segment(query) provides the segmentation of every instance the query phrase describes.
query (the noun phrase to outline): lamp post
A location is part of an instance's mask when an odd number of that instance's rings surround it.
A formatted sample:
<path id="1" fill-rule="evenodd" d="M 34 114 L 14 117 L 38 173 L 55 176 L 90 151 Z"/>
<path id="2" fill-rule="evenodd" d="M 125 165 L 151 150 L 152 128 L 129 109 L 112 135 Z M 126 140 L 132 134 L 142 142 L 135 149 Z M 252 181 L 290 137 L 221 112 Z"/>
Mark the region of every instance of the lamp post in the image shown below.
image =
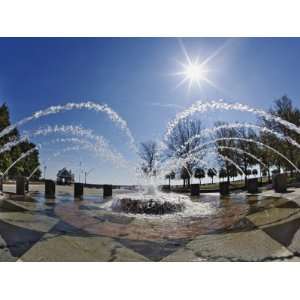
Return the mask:
<path id="1" fill-rule="evenodd" d="M 87 172 L 87 171 L 84 172 L 85 178 L 85 185 L 87 181 L 87 175 L 88 175 L 95 169 L 93 168 L 91 169 Z"/>
<path id="2" fill-rule="evenodd" d="M 44 165 L 44 181 L 46 178 L 46 173 L 47 167 L 48 166 Z"/>
<path id="3" fill-rule="evenodd" d="M 81 174 L 82 170 L 81 169 L 82 163 L 80 160 L 79 173 L 79 184 L 81 181 Z"/>

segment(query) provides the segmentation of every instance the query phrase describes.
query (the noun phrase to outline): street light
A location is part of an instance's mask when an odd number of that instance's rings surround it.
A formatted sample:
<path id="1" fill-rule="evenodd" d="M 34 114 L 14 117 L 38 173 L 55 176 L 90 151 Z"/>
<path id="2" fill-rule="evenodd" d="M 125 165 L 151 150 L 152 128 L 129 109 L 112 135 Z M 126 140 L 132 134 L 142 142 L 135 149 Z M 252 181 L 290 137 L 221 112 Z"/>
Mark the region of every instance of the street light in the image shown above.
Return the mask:
<path id="1" fill-rule="evenodd" d="M 44 181 L 46 178 L 46 173 L 47 167 L 48 166 L 44 165 Z"/>
<path id="2" fill-rule="evenodd" d="M 81 181 L 81 175 L 80 175 L 82 171 L 81 169 L 82 163 L 80 160 L 79 173 L 79 184 Z"/>
<path id="3" fill-rule="evenodd" d="M 88 175 L 95 169 L 93 168 L 91 169 L 87 172 L 87 171 L 84 172 L 85 176 L 85 185 L 87 180 L 87 175 Z"/>

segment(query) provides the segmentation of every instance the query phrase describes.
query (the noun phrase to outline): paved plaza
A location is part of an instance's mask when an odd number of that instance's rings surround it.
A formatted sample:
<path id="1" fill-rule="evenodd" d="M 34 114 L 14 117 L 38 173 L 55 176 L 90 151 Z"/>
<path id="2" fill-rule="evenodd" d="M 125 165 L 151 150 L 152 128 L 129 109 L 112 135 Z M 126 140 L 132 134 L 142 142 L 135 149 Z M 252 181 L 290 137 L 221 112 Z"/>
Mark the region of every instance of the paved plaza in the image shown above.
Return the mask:
<path id="1" fill-rule="evenodd" d="M 276 194 L 270 190 L 251 196 L 244 193 L 235 193 L 228 197 L 221 198 L 218 194 L 203 194 L 192 199 L 215 207 L 215 213 L 200 217 L 180 218 L 157 217 L 153 218 L 121 214 L 114 214 L 103 209 L 104 200 L 99 189 L 85 189 L 84 200 L 73 200 L 72 187 L 57 187 L 57 197 L 53 200 L 44 200 L 42 185 L 30 186 L 30 194 L 24 198 L 12 195 L 0 201 L 0 261 L 161 261 L 165 262 L 172 261 L 300 261 L 300 188 L 290 188 L 286 194 Z M 13 186 L 5 186 L 4 191 L 12 190 Z M 130 193 L 121 190 L 113 193 Z"/>

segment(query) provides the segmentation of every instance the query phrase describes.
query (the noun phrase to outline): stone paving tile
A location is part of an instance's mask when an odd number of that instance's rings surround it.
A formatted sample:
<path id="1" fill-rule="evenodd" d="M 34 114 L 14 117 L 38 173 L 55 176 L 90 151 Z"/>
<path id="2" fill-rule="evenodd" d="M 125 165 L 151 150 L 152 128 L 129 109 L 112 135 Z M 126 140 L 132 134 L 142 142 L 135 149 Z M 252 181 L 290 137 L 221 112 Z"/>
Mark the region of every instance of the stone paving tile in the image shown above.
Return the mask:
<path id="1" fill-rule="evenodd" d="M 300 256 L 300 229 L 298 229 L 295 233 L 290 242 L 288 246 L 289 249 L 294 252 L 298 253 Z"/>
<path id="2" fill-rule="evenodd" d="M 298 218 L 287 222 L 281 223 L 278 224 L 273 226 L 267 227 L 263 229 L 264 231 L 265 232 L 275 240 L 287 247 L 289 247 L 293 240 L 295 236 L 296 232 L 298 232 L 300 227 L 300 218 Z"/>
<path id="3" fill-rule="evenodd" d="M 267 197 L 263 196 L 252 200 L 250 196 L 246 203 L 250 204 L 249 211 L 247 215 L 251 215 L 260 212 L 268 210 L 274 208 L 281 208 L 300 209 L 299 205 L 293 201 L 287 199 L 270 196 Z"/>
<path id="4" fill-rule="evenodd" d="M 181 248 L 172 254 L 162 259 L 161 262 L 203 262 L 207 261 L 207 259 L 199 257 L 195 254 L 193 250 L 192 250 L 188 248 L 184 247 L 182 248 Z"/>
<path id="5" fill-rule="evenodd" d="M 190 241 L 191 240 L 166 240 L 158 242 L 144 241 L 124 239 L 118 239 L 119 242 L 125 246 L 137 252 L 153 261 L 159 261 L 177 250 L 182 247 Z"/>
<path id="6" fill-rule="evenodd" d="M 31 230 L 10 224 L 0 220 L 0 236 L 5 243 L 5 247 L 9 248 L 11 255 L 17 258 L 24 254 L 27 251 L 36 243 L 40 240 L 45 233 L 40 231 Z"/>
<path id="7" fill-rule="evenodd" d="M 261 230 L 255 230 L 253 231 L 236 233 L 204 235 L 197 238 L 178 251 L 163 259 L 163 261 L 265 261 L 277 259 L 289 258 L 293 257 L 293 253 L 283 246 L 274 240 Z"/>
<path id="8" fill-rule="evenodd" d="M 12 256 L 9 250 L 9 249 L 6 244 L 5 240 L 0 236 L 0 262 L 5 261 L 5 262 L 16 261 L 17 259 L 16 257 Z"/>
<path id="9" fill-rule="evenodd" d="M 10 206 L 12 209 L 14 206 L 14 210 L 17 211 L 41 211 L 48 207 L 47 206 L 45 203 L 40 203 L 36 201 L 30 201 L 12 200 L 7 199 L 2 202 L 6 203 L 3 205 Z"/>
<path id="10" fill-rule="evenodd" d="M 66 235 L 85 236 L 91 236 L 91 234 L 90 234 L 85 231 L 65 222 L 61 220 L 59 220 L 50 230 L 48 233 L 55 235 Z"/>
<path id="11" fill-rule="evenodd" d="M 121 245 L 121 244 L 110 238 L 102 237 L 90 237 L 68 236 L 67 235 L 59 236 L 51 234 L 46 234 L 42 240 L 35 245 L 20 258 L 20 261 L 53 261 L 63 262 L 100 261 L 148 261 L 147 258 Z"/>
<path id="12" fill-rule="evenodd" d="M 269 196 L 273 197 L 278 198 L 289 200 L 291 200 L 300 205 L 300 189 L 298 188 L 288 188 L 287 191 L 287 193 L 281 193 L 283 194 L 277 193 L 276 193 L 272 190 L 267 190 L 263 192 L 263 196 Z"/>
<path id="13" fill-rule="evenodd" d="M 269 209 L 249 215 L 247 217 L 251 222 L 260 228 L 264 228 L 284 223 L 288 222 L 292 220 L 300 218 L 300 209 L 296 208 L 279 208 L 275 207 Z"/>
<path id="14" fill-rule="evenodd" d="M 53 202 L 51 201 L 45 201 L 44 203 L 34 202 L 22 202 L 17 204 L 28 210 L 33 211 L 42 211 L 46 209 L 52 208 L 53 206 Z"/>
<path id="15" fill-rule="evenodd" d="M 29 212 L 0 212 L 0 220 L 13 225 L 21 227 L 25 229 L 33 230 L 47 233 L 58 221 L 58 219 L 35 213 Z"/>
<path id="16" fill-rule="evenodd" d="M 6 200 L 0 200 L 0 212 L 17 212 L 15 211 L 21 212 L 26 211 L 26 209 L 18 205 L 14 205 L 16 204 L 12 201 Z"/>

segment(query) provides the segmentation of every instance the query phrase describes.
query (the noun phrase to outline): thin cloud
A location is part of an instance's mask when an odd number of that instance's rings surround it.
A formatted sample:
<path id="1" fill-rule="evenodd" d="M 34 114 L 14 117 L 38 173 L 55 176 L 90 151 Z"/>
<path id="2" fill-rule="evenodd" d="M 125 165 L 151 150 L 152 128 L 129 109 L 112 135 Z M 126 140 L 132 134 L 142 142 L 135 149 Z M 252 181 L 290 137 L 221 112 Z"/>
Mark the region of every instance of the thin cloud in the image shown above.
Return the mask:
<path id="1" fill-rule="evenodd" d="M 170 103 L 166 103 L 152 102 L 154 103 L 149 103 L 149 105 L 154 106 L 165 108 L 183 109 L 184 109 L 184 106 L 178 105 L 179 104 Z"/>

